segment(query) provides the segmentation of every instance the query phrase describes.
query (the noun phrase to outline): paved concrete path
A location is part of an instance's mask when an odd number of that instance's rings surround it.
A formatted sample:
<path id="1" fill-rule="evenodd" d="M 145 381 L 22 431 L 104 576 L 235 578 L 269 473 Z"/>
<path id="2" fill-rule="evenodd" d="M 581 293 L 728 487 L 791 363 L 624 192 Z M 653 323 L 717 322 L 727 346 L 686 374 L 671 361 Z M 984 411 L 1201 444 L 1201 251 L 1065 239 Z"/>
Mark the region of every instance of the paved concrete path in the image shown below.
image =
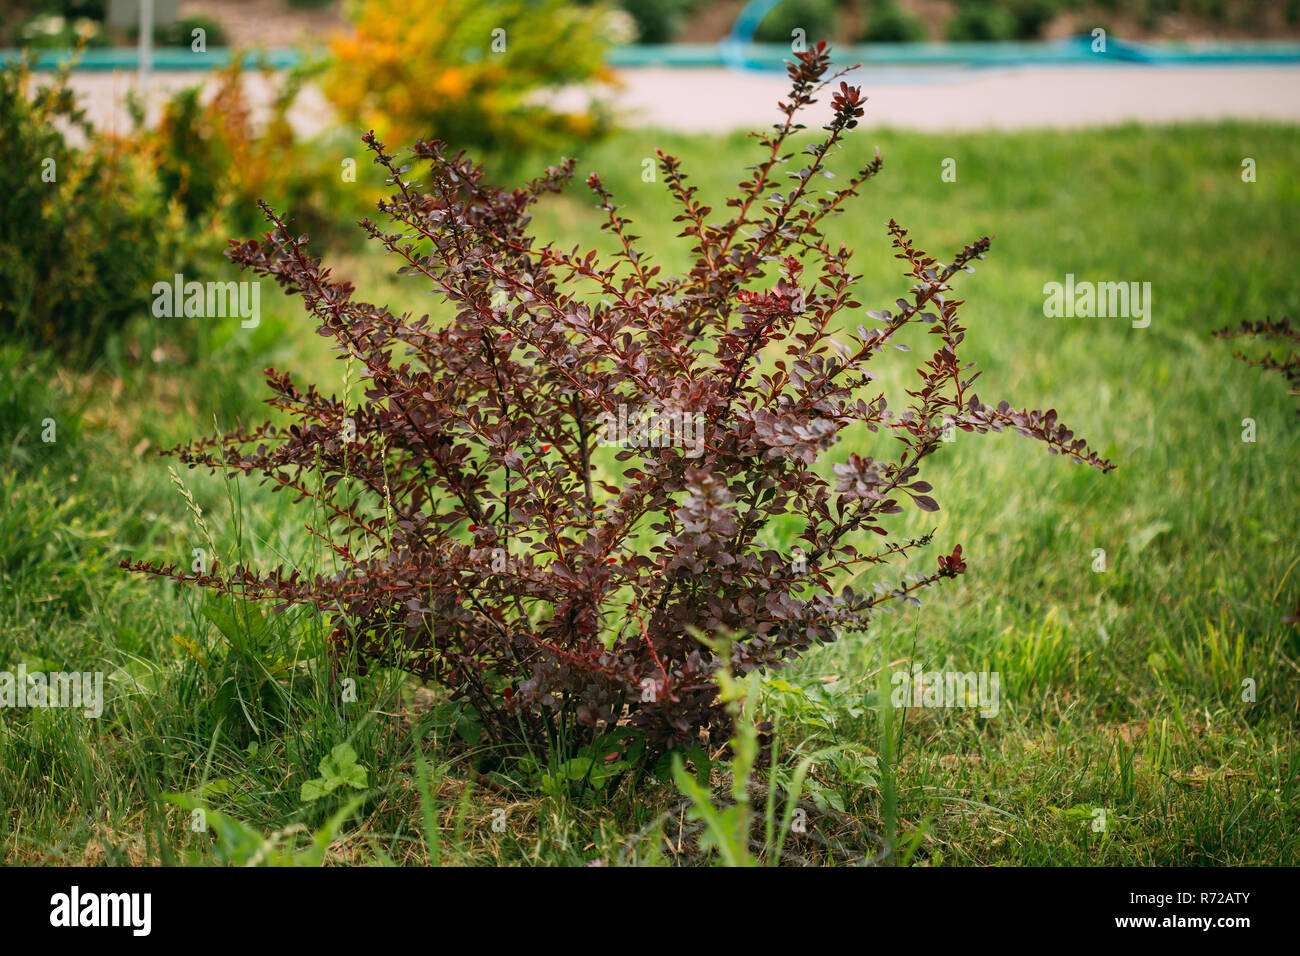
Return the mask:
<path id="1" fill-rule="evenodd" d="M 1151 123 L 1220 119 L 1232 117 L 1300 122 L 1300 68 L 1223 68 L 1219 69 L 1114 67 L 999 70 L 901 68 L 856 71 L 848 81 L 861 85 L 869 98 L 864 123 L 930 131 L 1071 127 L 1112 124 L 1132 120 Z M 787 88 L 781 74 L 734 73 L 718 69 L 694 70 L 646 68 L 625 73 L 627 85 L 620 98 L 621 105 L 638 110 L 641 122 L 682 130 L 715 131 L 770 124 L 775 104 Z M 830 113 L 810 113 L 822 122 Z"/>
<path id="2" fill-rule="evenodd" d="M 848 79 L 863 86 L 869 98 L 865 120 L 868 125 L 932 131 L 1096 126 L 1131 121 L 1154 123 L 1241 118 L 1300 123 L 1300 68 L 1157 68 L 1124 66 L 1101 68 L 1026 68 L 1011 70 L 974 70 L 967 68 L 906 68 L 859 70 Z M 624 86 L 612 95 L 626 123 L 658 126 L 681 131 L 708 132 L 758 128 L 772 123 L 775 105 L 786 90 L 783 74 L 702 69 L 648 67 L 620 71 Z M 74 84 L 95 123 L 123 128 L 127 122 L 119 102 L 135 81 L 134 74 L 75 73 Z M 306 90 L 291 118 L 301 133 L 313 133 L 331 122 L 331 109 L 316 90 Z M 154 92 L 203 82 L 204 74 L 168 73 L 153 76 Z M 248 77 L 253 103 L 269 102 L 267 83 L 257 74 Z M 827 114 L 824 102 L 805 122 L 822 122 Z M 581 97 L 575 90 L 559 96 L 561 105 Z"/>

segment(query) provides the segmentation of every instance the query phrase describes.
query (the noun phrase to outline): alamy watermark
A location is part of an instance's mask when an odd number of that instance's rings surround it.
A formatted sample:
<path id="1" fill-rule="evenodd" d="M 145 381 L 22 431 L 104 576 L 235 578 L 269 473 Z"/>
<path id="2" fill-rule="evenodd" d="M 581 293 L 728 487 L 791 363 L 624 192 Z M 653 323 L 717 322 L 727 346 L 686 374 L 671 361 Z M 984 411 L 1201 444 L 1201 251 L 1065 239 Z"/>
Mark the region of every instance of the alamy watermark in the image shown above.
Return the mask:
<path id="1" fill-rule="evenodd" d="M 27 671 L 25 665 L 20 664 L 16 672 L 0 671 L 0 709 L 15 708 L 82 708 L 86 717 L 97 718 L 102 715 L 104 706 L 104 674 L 100 672 L 53 672 Z"/>
<path id="2" fill-rule="evenodd" d="M 185 282 L 183 274 L 174 274 L 173 281 L 156 281 L 151 290 L 153 296 L 152 311 L 154 316 L 160 318 L 186 317 L 214 318 L 239 317 L 243 328 L 256 328 L 260 323 L 260 281 L 210 281 L 203 283 L 196 281 Z"/>
<path id="3" fill-rule="evenodd" d="M 629 411 L 626 405 L 619 405 L 617 414 L 606 410 L 601 417 L 603 429 L 600 439 L 602 444 L 630 448 L 684 447 L 690 449 L 685 455 L 689 458 L 698 458 L 704 454 L 704 419 L 702 414 L 670 409 L 644 414 Z"/>
<path id="4" fill-rule="evenodd" d="M 996 717 L 1000 710 L 1000 672 L 984 672 L 926 671 L 917 663 L 911 671 L 897 671 L 891 675 L 892 690 L 891 702 L 895 708 L 913 707 L 920 708 L 978 708 L 982 718 Z"/>
<path id="5" fill-rule="evenodd" d="M 1075 281 L 1074 274 L 1067 274 L 1064 283 L 1049 281 L 1043 287 L 1044 300 L 1043 312 L 1046 317 L 1055 318 L 1100 318 L 1115 317 L 1132 319 L 1132 328 L 1145 328 L 1150 325 L 1152 300 L 1151 282 L 1107 282 Z"/>
<path id="6" fill-rule="evenodd" d="M 119 927 L 131 929 L 134 937 L 150 936 L 152 899 L 149 892 L 111 893 L 81 892 L 79 886 L 73 885 L 68 893 L 56 893 L 50 898 L 51 911 L 49 920 L 52 927 L 61 928 L 96 927 Z"/>

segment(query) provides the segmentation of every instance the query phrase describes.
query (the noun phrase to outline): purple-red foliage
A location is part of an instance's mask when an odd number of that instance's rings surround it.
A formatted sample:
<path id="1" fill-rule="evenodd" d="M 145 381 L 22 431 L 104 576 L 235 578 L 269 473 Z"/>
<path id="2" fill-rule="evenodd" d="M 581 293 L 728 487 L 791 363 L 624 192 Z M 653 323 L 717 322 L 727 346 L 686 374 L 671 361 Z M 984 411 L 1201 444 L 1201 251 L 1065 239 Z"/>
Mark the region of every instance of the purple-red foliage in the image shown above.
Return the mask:
<path id="1" fill-rule="evenodd" d="M 1262 341 L 1265 346 L 1258 357 L 1253 357 L 1241 352 L 1234 353 L 1235 357 L 1251 366 L 1280 374 L 1287 381 L 1290 395 L 1300 395 L 1300 329 L 1293 324 L 1289 316 L 1276 321 L 1269 318 L 1258 322 L 1244 321 L 1237 328 L 1227 327 L 1211 333 L 1216 337 L 1228 339 L 1242 338 Z M 1282 618 L 1284 623 L 1300 624 L 1300 604 L 1296 609 Z"/>
<path id="2" fill-rule="evenodd" d="M 1261 340 L 1267 347 L 1259 357 L 1252 357 L 1240 352 L 1234 353 L 1235 357 L 1249 365 L 1282 375 L 1289 387 L 1289 393 L 1300 395 L 1300 328 L 1295 327 L 1288 316 L 1276 321 L 1269 319 L 1257 322 L 1243 321 L 1238 328 L 1227 327 L 1213 332 L 1214 336 L 1227 339 L 1246 338 Z"/>
<path id="3" fill-rule="evenodd" d="M 737 670 L 781 664 L 848 629 L 865 628 L 878 607 L 966 571 L 960 546 L 927 573 L 855 587 L 842 582 L 929 542 L 893 536 L 888 527 L 905 506 L 938 510 L 919 465 L 941 446 L 945 424 L 971 434 L 1013 429 L 1076 461 L 1111 470 L 1051 412 L 985 404 L 970 387 L 978 373 L 957 358 L 965 334 L 948 281 L 989 249 L 983 237 L 944 263 L 920 251 L 898 223 L 887 226 L 912 289 L 890 309 L 870 314 L 876 327 L 844 331 L 835 322 L 858 310 L 848 248 L 831 248 L 819 227 L 882 168 L 879 155 L 830 194 L 814 190 L 829 157 L 863 113 L 861 92 L 840 82 L 824 139 L 797 152 L 789 143 L 797 113 L 829 84 L 827 50 L 821 44 L 788 65 L 793 87 L 774 132 L 755 134 L 763 150 L 721 220 L 699 201 L 674 157 L 659 154 L 659 165 L 695 261 L 683 277 L 660 275 L 596 174 L 587 179 L 619 249 L 610 259 L 540 243 L 527 233 L 529 207 L 543 194 L 561 190 L 575 171 L 570 160 L 513 192 L 486 186 L 479 168 L 435 142 L 417 142 L 414 156 L 430 165 L 427 184 L 416 183 L 372 135 L 364 138 L 395 190 L 379 207 L 394 224 L 363 228 L 452 305 L 447 321 L 402 315 L 356 300 L 350 283 L 336 281 L 268 206 L 272 230 L 259 242 L 232 243 L 231 259 L 301 296 L 335 350 L 359 364 L 366 400 L 352 407 L 269 369 L 270 403 L 294 418 L 287 430 L 268 424 L 173 449 L 189 465 L 247 474 L 319 503 L 327 526 L 310 530 L 328 541 L 344 568 L 333 574 L 239 567 L 201 574 L 140 562 L 129 567 L 283 606 L 308 603 L 334 614 L 336 650 L 403 668 L 470 700 L 494 744 L 565 734 L 580 742 L 619 724 L 641 729 L 654 751 L 688 743 L 722 717 L 711 676 L 717 662 L 694 633 L 732 632 Z M 624 411 L 699 415 L 704 428 L 694 444 L 598 450 L 601 422 Z M 909 324 L 924 326 L 936 338 L 901 411 L 891 410 L 868 368 Z M 830 451 L 846 428 L 857 425 L 897 441 L 850 454 L 831 468 Z M 774 519 L 794 517 L 801 550 L 783 554 L 762 542 Z"/>

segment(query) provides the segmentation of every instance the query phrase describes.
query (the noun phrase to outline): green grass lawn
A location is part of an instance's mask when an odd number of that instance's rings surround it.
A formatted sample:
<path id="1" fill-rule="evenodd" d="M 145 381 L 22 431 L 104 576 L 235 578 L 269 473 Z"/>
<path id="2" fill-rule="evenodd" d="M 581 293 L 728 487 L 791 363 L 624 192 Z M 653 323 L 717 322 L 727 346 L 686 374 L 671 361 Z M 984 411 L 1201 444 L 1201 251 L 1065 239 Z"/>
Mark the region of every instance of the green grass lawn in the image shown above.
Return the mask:
<path id="1" fill-rule="evenodd" d="M 1259 124 L 941 137 L 863 128 L 839 158 L 842 173 L 861 165 L 878 144 L 886 168 L 827 234 L 854 247 L 863 303 L 881 309 L 905 292 L 884 226 L 892 216 L 941 260 L 984 233 L 995 237 L 990 257 L 958 282 L 981 399 L 1054 409 L 1119 468 L 1109 476 L 1068 464 L 1016 435 L 959 435 L 926 474 L 944 510 L 908 518 L 913 532 L 938 531 L 924 563 L 962 543 L 971 570 L 910 609 L 815 653 L 764 687 L 762 710 L 777 723 L 779 780 L 802 752 L 835 743 L 848 749 L 812 768 L 811 796 L 892 839 L 898 864 L 1263 864 L 1300 862 L 1297 762 L 1300 637 L 1283 619 L 1300 597 L 1299 419 L 1281 381 L 1243 366 L 1210 330 L 1242 320 L 1299 313 L 1300 129 Z M 91 374 L 10 347 L 0 348 L 0 670 L 105 670 L 110 702 L 98 721 L 62 710 L 0 711 L 0 843 L 5 863 L 247 861 L 265 835 L 310 863 L 310 833 L 325 828 L 332 862 L 550 863 L 615 862 L 625 840 L 681 795 L 656 781 L 558 798 L 483 776 L 449 736 L 436 695 L 385 671 L 363 679 L 355 703 L 341 704 L 321 651 L 324 622 L 310 613 L 231 623 L 213 599 L 117 570 L 122 557 L 189 561 L 204 537 L 156 449 L 258 415 L 262 368 L 272 363 L 341 390 L 340 368 L 291 302 L 264 289 L 262 328 L 203 330 L 199 364 L 138 362 L 118 348 Z M 608 248 L 581 178 L 597 168 L 667 272 L 687 262 L 662 184 L 642 182 L 643 158 L 673 151 L 716 209 L 758 151 L 743 139 L 626 132 L 580 155 L 578 183 L 538 212 L 538 235 Z M 311 513 L 252 484 L 180 472 L 219 550 L 263 563 L 320 559 L 303 528 Z M 918 664 L 931 669 L 999 673 L 1000 712 L 888 708 L 888 674 Z M 1152 324 L 1139 330 L 1122 318 L 1044 318 L 1043 285 L 1076 280 L 1151 282 Z M 299 789 L 343 740 L 367 771 L 365 797 L 350 815 L 330 820 L 356 789 L 304 803 Z M 431 298 L 366 252 L 340 257 L 337 268 L 377 302 L 429 311 Z M 164 795 L 202 802 L 219 837 L 191 830 L 192 813 Z M 894 388 L 916 364 L 917 354 L 894 353 L 881 379 Z M 1257 182 L 1241 181 L 1244 157 L 1257 160 Z M 957 182 L 941 180 L 944 159 L 956 159 Z M 41 441 L 44 419 L 56 420 L 57 441 Z M 1245 418 L 1256 422 L 1257 441 L 1241 440 Z"/>

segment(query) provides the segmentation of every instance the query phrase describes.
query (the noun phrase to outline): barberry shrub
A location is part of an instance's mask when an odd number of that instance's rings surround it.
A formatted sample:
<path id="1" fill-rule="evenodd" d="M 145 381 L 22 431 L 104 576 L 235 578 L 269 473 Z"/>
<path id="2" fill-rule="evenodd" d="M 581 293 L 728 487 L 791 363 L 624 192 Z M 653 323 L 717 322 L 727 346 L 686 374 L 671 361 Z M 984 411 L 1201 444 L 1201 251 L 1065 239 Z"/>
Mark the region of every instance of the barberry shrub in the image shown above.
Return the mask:
<path id="1" fill-rule="evenodd" d="M 1259 353 L 1253 356 L 1240 352 L 1234 353 L 1235 357 L 1251 366 L 1282 375 L 1289 387 L 1289 394 L 1300 395 L 1300 329 L 1293 325 L 1289 316 L 1276 321 L 1269 319 L 1257 322 L 1245 321 L 1238 327 L 1227 327 L 1214 332 L 1213 336 L 1228 339 L 1251 339 L 1263 343 Z"/>
<path id="2" fill-rule="evenodd" d="M 774 131 L 756 135 L 762 150 L 719 223 L 671 155 L 658 162 L 695 260 L 686 275 L 668 277 L 649 261 L 598 175 L 587 178 L 618 251 L 609 259 L 537 241 L 528 231 L 529 207 L 572 177 L 570 160 L 513 192 L 487 186 L 478 167 L 434 141 L 414 145 L 428 182 L 416 182 L 372 134 L 364 138 L 394 190 L 379 206 L 392 225 L 362 221 L 370 237 L 404 262 L 398 271 L 428 284 L 451 305 L 445 321 L 399 314 L 356 300 L 351 284 L 335 280 L 278 213 L 264 208 L 273 227 L 261 241 L 232 243 L 231 258 L 303 298 L 323 337 L 365 377 L 365 401 L 352 405 L 268 369 L 271 403 L 294 420 L 287 430 L 271 423 L 174 448 L 183 462 L 233 475 L 248 474 L 316 503 L 319 527 L 341 567 L 333 573 L 241 566 L 198 573 L 141 561 L 128 567 L 283 606 L 307 603 L 331 615 L 338 659 L 380 662 L 436 682 L 475 709 L 490 742 L 504 748 L 561 741 L 568 747 L 638 731 L 652 752 L 693 745 L 703 731 L 726 724 L 712 676 L 720 662 L 697 635 L 730 634 L 730 664 L 739 672 L 780 665 L 847 629 L 864 629 L 878 610 L 966 570 L 960 546 L 926 571 L 900 578 L 881 566 L 905 559 L 930 541 L 890 532 L 906 508 L 939 509 L 919 471 L 952 428 L 972 434 L 1012 429 L 1073 460 L 1111 469 L 1050 412 L 986 405 L 971 388 L 977 373 L 957 356 L 965 335 L 949 282 L 990 247 L 982 238 L 944 263 L 922 252 L 897 222 L 887 226 L 911 284 L 909 296 L 845 333 L 839 323 L 860 311 L 848 248 L 832 248 L 819 229 L 882 168 L 879 155 L 832 193 L 813 192 L 832 153 L 864 114 L 861 91 L 840 82 L 825 134 L 790 172 L 797 114 L 835 81 L 823 43 L 788 65 L 792 88 Z M 869 369 L 907 326 L 925 327 L 936 339 L 901 410 L 890 407 Z M 623 447 L 604 446 L 611 422 L 695 421 L 665 441 L 628 439 Z M 831 458 L 838 440 L 853 426 L 871 447 Z M 797 547 L 778 549 L 771 539 L 776 521 L 798 525 Z"/>

